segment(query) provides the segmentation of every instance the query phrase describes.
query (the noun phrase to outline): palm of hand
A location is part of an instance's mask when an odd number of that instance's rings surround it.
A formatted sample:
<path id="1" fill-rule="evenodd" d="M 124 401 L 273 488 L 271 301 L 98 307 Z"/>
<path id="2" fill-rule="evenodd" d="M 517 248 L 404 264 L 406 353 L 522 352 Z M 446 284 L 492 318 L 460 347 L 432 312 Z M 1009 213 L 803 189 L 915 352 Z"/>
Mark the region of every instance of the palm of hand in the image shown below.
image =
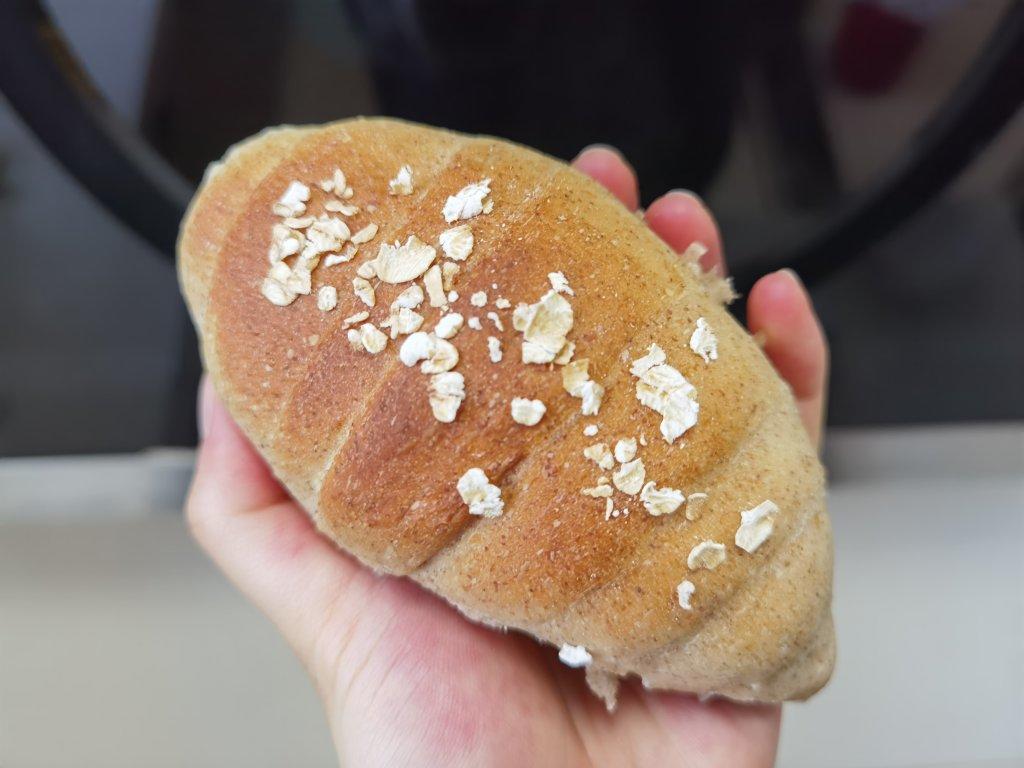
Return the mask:
<path id="1" fill-rule="evenodd" d="M 522 636 L 497 632 L 468 622 L 446 604 L 407 581 L 374 575 L 318 535 L 303 511 L 289 499 L 205 383 L 201 413 L 205 434 L 188 507 L 189 521 L 198 540 L 239 587 L 277 624 L 309 671 L 324 702 L 341 762 L 354 765 L 539 766 L 636 765 L 759 766 L 772 764 L 778 735 L 780 709 L 773 706 L 742 706 L 723 701 L 701 703 L 691 696 L 646 691 L 633 682 L 624 684 L 613 716 L 586 688 L 581 673 L 561 666 L 552 651 Z M 793 389 L 809 432 L 816 441 L 820 430 L 826 362 L 826 347 L 806 294 L 790 274 L 764 277 L 752 291 L 748 305 L 751 329 L 764 334 L 767 354 Z M 678 251 L 697 239 L 710 246 L 704 267 L 722 269 L 721 246 L 713 221 L 694 197 L 672 192 L 650 206 L 646 222 Z M 578 158 L 576 166 L 602 183 L 629 207 L 636 208 L 636 180 L 628 166 L 609 149 L 591 149 Z"/>

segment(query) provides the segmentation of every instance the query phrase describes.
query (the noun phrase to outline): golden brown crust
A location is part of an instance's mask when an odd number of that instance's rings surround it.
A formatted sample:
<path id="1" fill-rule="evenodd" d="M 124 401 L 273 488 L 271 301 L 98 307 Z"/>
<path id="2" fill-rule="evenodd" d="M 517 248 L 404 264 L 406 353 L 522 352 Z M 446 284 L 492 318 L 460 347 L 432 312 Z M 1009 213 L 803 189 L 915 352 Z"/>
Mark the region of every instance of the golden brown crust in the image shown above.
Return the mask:
<path id="1" fill-rule="evenodd" d="M 285 484 L 331 538 L 375 569 L 414 577 L 479 621 L 522 629 L 553 643 L 585 645 L 594 656 L 594 670 L 641 675 L 650 685 L 761 701 L 807 697 L 828 680 L 834 652 L 830 612 L 831 544 L 820 465 L 800 424 L 791 395 L 753 342 L 669 249 L 595 183 L 555 160 L 505 142 L 377 119 L 270 131 L 236 148 L 206 180 L 183 225 L 179 248 L 181 281 L 202 341 L 206 366 L 231 412 Z M 398 362 L 395 341 L 380 356 L 354 352 L 341 319 L 364 308 L 351 290 L 354 265 L 374 255 L 379 244 L 414 235 L 431 244 L 447 226 L 440 213 L 447 196 L 484 177 L 491 177 L 494 212 L 471 220 L 477 246 L 457 277 L 458 311 L 484 320 L 486 332 L 463 329 L 455 340 L 468 395 L 453 424 L 439 423 L 426 404 L 426 376 Z M 316 269 L 313 284 L 338 288 L 338 309 L 322 313 L 310 297 L 276 308 L 260 295 L 276 200 L 294 178 L 313 184 L 342 167 L 363 210 L 351 220 L 353 231 L 372 220 L 380 230 L 352 264 Z M 517 302 L 535 302 L 548 288 L 547 273 L 563 270 L 574 289 L 576 358 L 589 357 L 591 375 L 608 388 L 599 416 L 587 420 L 562 388 L 559 369 L 519 363 L 519 339 L 507 310 L 499 333 L 465 299 L 478 289 Z M 600 501 L 579 494 L 601 473 L 581 455 L 587 444 L 642 434 L 649 443 L 641 452 L 649 477 L 664 485 L 709 493 L 700 520 L 646 514 L 634 498 L 631 515 L 606 522 Z M 700 421 L 672 447 L 657 434 L 660 417 L 637 403 L 628 365 L 656 342 L 699 392 Z M 461 473 L 476 465 L 503 491 L 504 515 L 486 519 L 470 516 L 454 487 Z M 773 535 L 752 555 L 731 545 L 741 511 L 770 498 L 780 506 Z M 705 538 L 728 544 L 728 559 L 714 571 L 687 569 L 686 555 Z M 696 318 L 705 316 L 718 336 L 719 359 L 708 366 L 687 345 Z M 528 429 L 512 421 L 507 404 L 516 396 L 541 399 L 549 410 L 539 425 Z M 415 191 L 408 197 L 388 195 L 388 182 L 405 162 L 414 168 Z M 684 577 L 697 585 L 690 612 L 677 605 L 674 588 Z M 375 321 L 404 286 L 379 285 Z M 488 358 L 487 335 L 500 337 L 506 358 L 497 366 Z M 599 437 L 584 437 L 583 424 L 600 422 Z M 437 322 L 437 310 L 428 310 L 427 328 Z"/>

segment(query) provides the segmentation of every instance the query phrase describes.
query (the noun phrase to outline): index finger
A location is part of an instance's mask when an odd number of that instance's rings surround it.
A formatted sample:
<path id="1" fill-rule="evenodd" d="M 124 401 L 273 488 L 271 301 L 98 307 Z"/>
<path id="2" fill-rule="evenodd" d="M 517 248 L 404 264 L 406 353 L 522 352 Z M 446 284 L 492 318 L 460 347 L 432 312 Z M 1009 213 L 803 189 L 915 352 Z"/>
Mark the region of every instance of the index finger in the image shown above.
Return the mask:
<path id="1" fill-rule="evenodd" d="M 699 197 L 685 190 L 672 190 L 654 201 L 645 212 L 645 220 L 654 232 L 678 253 L 683 253 L 694 241 L 701 244 L 708 250 L 700 257 L 700 265 L 706 271 L 711 271 L 720 276 L 724 276 L 726 272 L 721 236 L 713 217 Z"/>
<path id="2" fill-rule="evenodd" d="M 573 167 L 594 179 L 614 195 L 630 211 L 636 210 L 639 203 L 638 183 L 635 172 L 622 155 L 612 147 L 605 145 L 593 145 L 584 149 L 572 163 Z"/>

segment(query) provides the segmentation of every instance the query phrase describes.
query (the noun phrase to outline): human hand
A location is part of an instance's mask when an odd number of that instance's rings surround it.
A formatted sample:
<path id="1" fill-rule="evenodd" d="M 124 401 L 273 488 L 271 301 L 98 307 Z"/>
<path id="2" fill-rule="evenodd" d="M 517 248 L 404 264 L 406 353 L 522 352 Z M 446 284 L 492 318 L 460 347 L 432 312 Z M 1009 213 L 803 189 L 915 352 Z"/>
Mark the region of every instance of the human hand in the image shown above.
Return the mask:
<path id="1" fill-rule="evenodd" d="M 781 708 L 716 701 L 701 703 L 691 695 L 647 691 L 634 682 L 623 683 L 614 715 L 585 686 L 582 673 L 560 665 L 553 650 L 519 634 L 504 634 L 471 623 L 445 603 L 408 580 L 373 574 L 317 533 L 304 511 L 292 501 L 227 413 L 207 380 L 200 392 L 201 444 L 186 513 L 195 538 L 240 590 L 270 617 L 304 663 L 321 697 L 341 763 L 362 766 L 628 766 L 767 766 L 774 762 Z M 748 298 L 749 329 L 762 335 L 766 354 L 795 393 L 805 426 L 815 443 L 820 438 L 828 349 L 809 299 L 795 274 L 780 271 L 760 279 Z M 697 240 L 709 247 L 701 266 L 725 273 L 722 245 L 714 220 L 695 196 L 672 191 L 654 202 L 645 213 L 645 222 L 678 253 Z M 638 206 L 637 179 L 620 155 L 605 147 L 586 149 L 573 164 L 603 185 L 631 210 Z"/>

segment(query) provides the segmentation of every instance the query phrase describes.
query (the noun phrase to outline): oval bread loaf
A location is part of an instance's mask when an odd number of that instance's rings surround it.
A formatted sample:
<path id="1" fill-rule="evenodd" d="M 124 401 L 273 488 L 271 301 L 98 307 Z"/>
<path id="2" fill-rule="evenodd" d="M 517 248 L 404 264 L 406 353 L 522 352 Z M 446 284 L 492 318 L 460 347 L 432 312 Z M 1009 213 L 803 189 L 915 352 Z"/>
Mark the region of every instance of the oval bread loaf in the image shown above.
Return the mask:
<path id="1" fill-rule="evenodd" d="M 412 577 L 479 622 L 524 631 L 562 648 L 563 661 L 585 666 L 594 689 L 612 697 L 617 676 L 638 675 L 647 686 L 761 701 L 806 698 L 827 682 L 834 658 L 831 599 L 832 548 L 820 462 L 801 425 L 792 396 L 750 336 L 723 309 L 718 282 L 679 257 L 598 185 L 559 161 L 510 143 L 382 119 L 355 119 L 318 127 L 271 129 L 235 147 L 209 170 L 183 224 L 179 245 L 179 277 L 200 337 L 205 365 L 228 409 L 286 487 L 328 537 L 376 571 Z"/>

